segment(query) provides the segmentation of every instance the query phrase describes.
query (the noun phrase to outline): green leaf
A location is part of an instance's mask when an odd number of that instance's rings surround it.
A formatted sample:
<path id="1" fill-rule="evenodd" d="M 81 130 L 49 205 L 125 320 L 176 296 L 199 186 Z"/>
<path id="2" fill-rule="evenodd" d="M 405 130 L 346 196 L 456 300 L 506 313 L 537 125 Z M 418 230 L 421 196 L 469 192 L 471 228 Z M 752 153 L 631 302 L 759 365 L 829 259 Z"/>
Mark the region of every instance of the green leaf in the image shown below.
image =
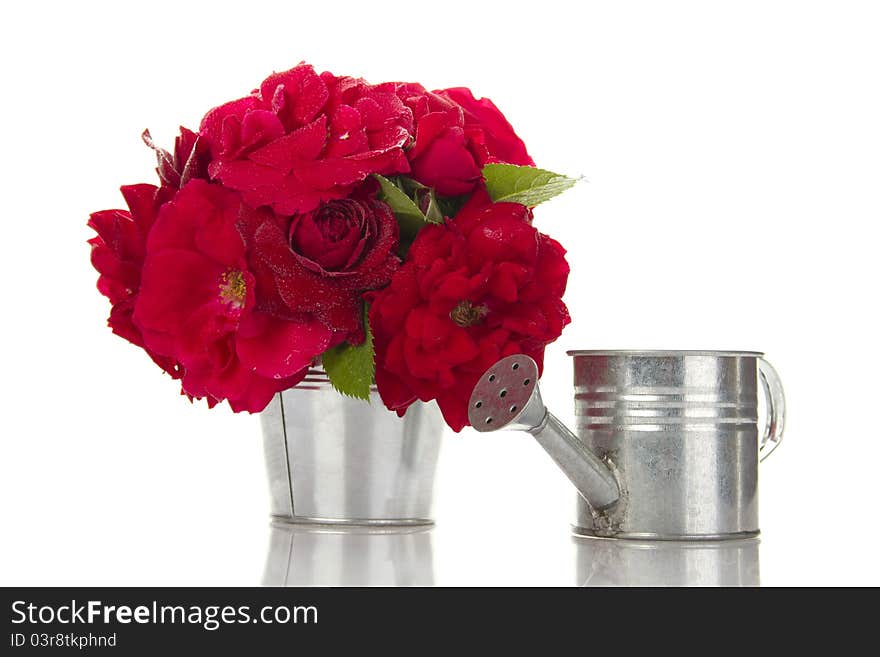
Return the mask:
<path id="1" fill-rule="evenodd" d="M 374 174 L 381 187 L 380 194 L 381 200 L 390 206 L 398 222 L 400 229 L 401 242 L 411 243 L 420 229 L 427 225 L 426 217 L 412 199 L 390 180 L 378 174 Z"/>
<path id="2" fill-rule="evenodd" d="M 482 172 L 490 196 L 494 202 L 512 202 L 533 207 L 555 196 L 572 187 L 579 180 L 534 167 L 492 163 L 484 166 Z"/>
<path id="3" fill-rule="evenodd" d="M 323 367 L 328 376 L 333 387 L 341 393 L 356 398 L 369 401 L 370 389 L 374 379 L 375 371 L 375 356 L 373 344 L 373 338 L 369 325 L 366 309 L 364 315 L 366 337 L 362 344 L 355 346 L 351 345 L 347 342 L 327 350 L 322 356 Z"/>

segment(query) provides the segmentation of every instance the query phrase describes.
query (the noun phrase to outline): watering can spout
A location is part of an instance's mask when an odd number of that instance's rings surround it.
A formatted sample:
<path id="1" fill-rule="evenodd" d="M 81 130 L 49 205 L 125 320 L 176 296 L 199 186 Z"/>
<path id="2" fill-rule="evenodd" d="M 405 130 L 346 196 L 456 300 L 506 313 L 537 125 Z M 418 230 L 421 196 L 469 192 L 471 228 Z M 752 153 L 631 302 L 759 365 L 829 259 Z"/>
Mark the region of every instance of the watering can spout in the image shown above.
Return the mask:
<path id="1" fill-rule="evenodd" d="M 538 367 L 533 359 L 523 354 L 517 354 L 500 360 L 483 374 L 474 389 L 469 402 L 469 421 L 477 431 L 487 432 L 505 429 L 525 431 L 532 434 L 594 510 L 606 509 L 616 503 L 621 495 L 615 476 L 606 464 L 586 447 L 564 424 L 548 411 L 542 400 L 538 384 Z"/>

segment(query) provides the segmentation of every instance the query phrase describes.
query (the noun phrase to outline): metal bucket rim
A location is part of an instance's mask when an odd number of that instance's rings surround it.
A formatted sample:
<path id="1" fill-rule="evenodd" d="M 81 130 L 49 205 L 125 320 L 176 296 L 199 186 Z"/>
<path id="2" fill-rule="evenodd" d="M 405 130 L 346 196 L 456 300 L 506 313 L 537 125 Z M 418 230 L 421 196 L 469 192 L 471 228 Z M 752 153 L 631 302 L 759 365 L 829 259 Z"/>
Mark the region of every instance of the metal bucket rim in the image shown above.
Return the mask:
<path id="1" fill-rule="evenodd" d="M 724 357 L 762 357 L 765 352 L 741 350 L 639 350 L 619 349 L 589 350 L 570 350 L 566 352 L 568 356 L 575 357 L 589 356 L 602 357 L 624 356 L 637 357 L 641 356 L 648 357 L 676 357 L 699 356 Z"/>

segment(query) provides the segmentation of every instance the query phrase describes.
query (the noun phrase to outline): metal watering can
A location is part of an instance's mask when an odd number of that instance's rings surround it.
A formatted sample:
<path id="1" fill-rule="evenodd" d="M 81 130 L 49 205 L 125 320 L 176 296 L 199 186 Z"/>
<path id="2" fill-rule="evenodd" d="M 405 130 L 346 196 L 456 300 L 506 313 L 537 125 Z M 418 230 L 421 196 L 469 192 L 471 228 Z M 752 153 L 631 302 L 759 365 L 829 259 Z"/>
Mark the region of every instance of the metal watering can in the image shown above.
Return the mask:
<path id="1" fill-rule="evenodd" d="M 545 408 L 537 383 L 538 369 L 534 360 L 520 353 L 500 360 L 480 378 L 469 401 L 469 420 L 476 431 L 523 430 L 533 435 L 580 492 L 575 530 L 576 535 L 657 540 L 717 540 L 758 535 L 758 463 L 779 445 L 784 431 L 785 398 L 779 377 L 761 353 L 741 351 L 573 351 L 577 436 Z M 767 422 L 758 439 L 758 381 L 767 397 Z"/>

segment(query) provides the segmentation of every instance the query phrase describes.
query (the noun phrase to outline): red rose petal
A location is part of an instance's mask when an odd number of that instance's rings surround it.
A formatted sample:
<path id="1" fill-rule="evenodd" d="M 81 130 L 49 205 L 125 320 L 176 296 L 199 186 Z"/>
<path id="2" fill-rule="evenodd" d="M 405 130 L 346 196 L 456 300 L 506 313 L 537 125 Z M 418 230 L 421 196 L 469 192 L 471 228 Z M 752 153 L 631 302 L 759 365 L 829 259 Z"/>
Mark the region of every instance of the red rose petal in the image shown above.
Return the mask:
<path id="1" fill-rule="evenodd" d="M 296 321 L 277 320 L 263 313 L 253 313 L 243 323 L 236 344 L 237 353 L 243 364 L 261 376 L 278 379 L 288 377 L 310 364 L 315 355 L 324 352 L 330 341 L 332 333 L 328 328 L 313 318 L 306 318 Z M 247 338 L 241 335 L 258 325 L 260 332 Z"/>
<path id="2" fill-rule="evenodd" d="M 289 172 L 299 163 L 316 159 L 321 153 L 325 145 L 327 136 L 327 118 L 323 114 L 311 123 L 285 135 L 279 137 L 275 140 L 250 154 L 249 159 L 257 164 L 284 172 Z"/>
<path id="3" fill-rule="evenodd" d="M 194 310 L 214 299 L 219 295 L 218 281 L 224 272 L 224 267 L 201 254 L 181 249 L 167 249 L 147 258 L 144 266 L 139 297 L 135 308 L 134 321 L 143 329 L 154 329 L 168 332 L 178 329 Z"/>
<path id="4" fill-rule="evenodd" d="M 284 135 L 284 128 L 281 122 L 274 113 L 264 110 L 253 109 L 247 112 L 241 120 L 240 129 L 240 145 L 242 149 L 252 149 L 270 144 Z M 254 152 L 250 157 L 254 159 Z"/>
<path id="5" fill-rule="evenodd" d="M 469 193 L 481 178 L 481 171 L 467 147 L 463 131 L 458 127 L 448 129 L 442 137 L 436 138 L 426 146 L 418 157 L 410 155 L 413 174 L 418 181 L 435 189 L 437 193 L 443 196 L 456 196 Z"/>
<path id="6" fill-rule="evenodd" d="M 132 218 L 144 239 L 149 232 L 157 216 L 156 194 L 158 190 L 155 186 L 147 184 L 122 186 L 120 190 L 131 212 Z"/>
<path id="7" fill-rule="evenodd" d="M 316 74 L 312 66 L 305 64 L 301 64 L 287 71 L 270 75 L 261 85 L 260 94 L 266 106 L 285 120 L 288 129 L 293 129 L 312 121 L 321 110 L 329 96 L 329 91 L 323 79 Z"/>
<path id="8" fill-rule="evenodd" d="M 496 160 L 513 164 L 534 166 L 534 162 L 528 154 L 525 146 L 521 139 L 517 136 L 509 122 L 491 100 L 487 98 L 476 99 L 468 88 L 458 87 L 438 91 L 437 94 L 453 101 L 463 108 L 466 125 L 480 131 L 486 150 L 486 159 L 492 158 Z"/>
<path id="9" fill-rule="evenodd" d="M 229 128 L 224 128 L 224 123 L 229 119 L 235 119 L 239 127 L 247 112 L 259 108 L 259 100 L 251 95 L 225 104 L 215 108 L 207 113 L 200 124 L 199 133 L 205 140 L 213 156 L 218 158 L 221 154 L 228 155 L 237 155 L 237 151 L 240 141 L 239 135 L 228 132 Z"/>

